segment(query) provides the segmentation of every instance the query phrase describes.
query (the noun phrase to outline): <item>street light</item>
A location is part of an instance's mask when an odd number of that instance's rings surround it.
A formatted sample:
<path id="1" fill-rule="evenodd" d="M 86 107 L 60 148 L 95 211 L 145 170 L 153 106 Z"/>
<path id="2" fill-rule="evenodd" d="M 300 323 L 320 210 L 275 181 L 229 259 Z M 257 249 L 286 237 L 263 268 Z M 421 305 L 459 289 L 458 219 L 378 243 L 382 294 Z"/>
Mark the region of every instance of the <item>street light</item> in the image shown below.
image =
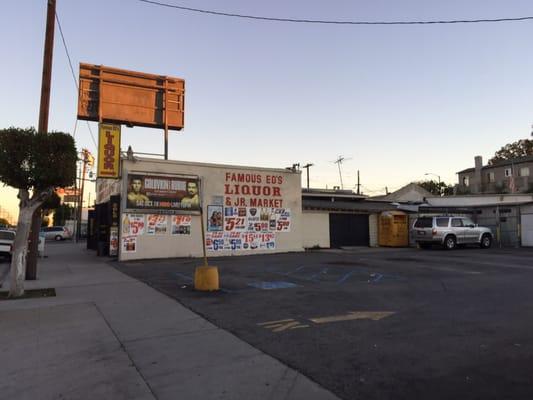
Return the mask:
<path id="1" fill-rule="evenodd" d="M 431 175 L 436 176 L 438 179 L 438 184 L 439 196 L 442 196 L 442 192 L 441 181 L 440 175 L 438 175 L 434 173 L 425 173 L 424 176 Z"/>

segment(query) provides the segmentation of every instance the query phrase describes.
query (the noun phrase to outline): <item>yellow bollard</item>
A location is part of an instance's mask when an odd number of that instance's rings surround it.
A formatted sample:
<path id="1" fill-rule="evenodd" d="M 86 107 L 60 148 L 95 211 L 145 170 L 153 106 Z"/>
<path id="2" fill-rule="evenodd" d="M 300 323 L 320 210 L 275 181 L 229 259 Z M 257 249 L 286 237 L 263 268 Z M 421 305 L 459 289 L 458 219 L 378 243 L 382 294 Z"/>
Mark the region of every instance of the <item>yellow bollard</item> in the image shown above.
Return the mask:
<path id="1" fill-rule="evenodd" d="M 194 286 L 195 290 L 202 291 L 215 291 L 219 290 L 219 279 L 218 268 L 215 266 L 200 266 L 195 269 L 194 280 Z"/>

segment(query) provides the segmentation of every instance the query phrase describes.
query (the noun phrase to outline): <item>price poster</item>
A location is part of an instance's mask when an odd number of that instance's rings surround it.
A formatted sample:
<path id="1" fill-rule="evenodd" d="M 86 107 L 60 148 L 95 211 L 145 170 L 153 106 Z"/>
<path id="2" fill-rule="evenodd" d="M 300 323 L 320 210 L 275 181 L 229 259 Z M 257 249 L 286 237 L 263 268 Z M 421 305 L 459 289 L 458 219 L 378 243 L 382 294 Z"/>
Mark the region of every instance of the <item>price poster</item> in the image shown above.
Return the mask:
<path id="1" fill-rule="evenodd" d="M 126 236 L 135 236 L 144 234 L 145 224 L 145 216 L 142 214 L 129 214 L 125 213 L 127 214 L 123 214 L 122 223 L 122 234 Z"/>
<path id="2" fill-rule="evenodd" d="M 191 235 L 192 216 L 188 215 L 174 215 L 170 217 L 172 221 L 171 226 L 171 235 Z"/>
<path id="3" fill-rule="evenodd" d="M 137 237 L 135 236 L 124 236 L 122 239 L 122 252 L 125 253 L 135 253 L 137 248 Z"/>
<path id="4" fill-rule="evenodd" d="M 239 251 L 272 250 L 276 249 L 276 235 L 286 232 L 290 232 L 291 222 L 291 214 L 290 209 L 278 208 L 236 207 L 224 207 L 224 213 L 223 230 L 215 232 L 207 232 L 206 239 L 206 246 L 209 251 Z"/>
<path id="5" fill-rule="evenodd" d="M 164 215 L 156 214 L 149 214 L 147 217 L 147 235 L 166 235 L 168 228 L 168 216 Z"/>
<path id="6" fill-rule="evenodd" d="M 224 232 L 220 231 L 218 232 L 206 232 L 206 249 L 212 251 L 219 251 L 224 250 L 224 245 L 225 241 L 224 236 Z"/>

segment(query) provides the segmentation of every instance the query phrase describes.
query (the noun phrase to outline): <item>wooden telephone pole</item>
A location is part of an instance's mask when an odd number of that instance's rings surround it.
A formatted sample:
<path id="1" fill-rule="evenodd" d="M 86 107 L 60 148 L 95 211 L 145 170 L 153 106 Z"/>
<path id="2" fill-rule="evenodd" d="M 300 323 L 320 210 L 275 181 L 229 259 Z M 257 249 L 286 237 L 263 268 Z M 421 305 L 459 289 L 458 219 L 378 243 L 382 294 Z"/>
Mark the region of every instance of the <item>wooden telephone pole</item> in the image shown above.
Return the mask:
<path id="1" fill-rule="evenodd" d="M 55 22 L 56 4 L 56 0 L 47 0 L 47 17 L 43 61 L 42 80 L 38 132 L 48 134 L 48 126 L 52 70 L 53 50 Z M 37 280 L 37 258 L 39 234 L 41 225 L 41 208 L 39 207 L 34 213 L 32 219 L 31 232 L 30 232 L 26 270 L 26 280 Z"/>
<path id="2" fill-rule="evenodd" d="M 301 167 L 305 169 L 306 169 L 307 186 L 307 190 L 308 189 L 310 188 L 309 179 L 309 168 L 315 164 L 309 163 L 305 165 Z"/>

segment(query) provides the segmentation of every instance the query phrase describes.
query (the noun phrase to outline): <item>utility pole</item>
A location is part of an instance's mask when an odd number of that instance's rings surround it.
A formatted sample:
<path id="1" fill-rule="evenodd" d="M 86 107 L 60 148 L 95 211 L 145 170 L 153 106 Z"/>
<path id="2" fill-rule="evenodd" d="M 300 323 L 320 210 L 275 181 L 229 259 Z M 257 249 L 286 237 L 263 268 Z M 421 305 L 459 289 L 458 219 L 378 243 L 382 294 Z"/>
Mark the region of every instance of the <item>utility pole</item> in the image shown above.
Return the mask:
<path id="1" fill-rule="evenodd" d="M 82 212 L 83 204 L 84 186 L 86 171 L 88 160 L 88 153 L 89 153 L 87 149 L 82 149 L 82 157 L 83 157 L 82 161 L 83 165 L 82 166 L 82 170 L 80 190 L 78 209 L 77 223 L 76 234 L 76 239 L 79 241 L 81 238 L 81 226 Z"/>
<path id="2" fill-rule="evenodd" d="M 47 16 L 43 60 L 41 95 L 39 116 L 38 133 L 48 134 L 48 126 L 52 70 L 53 50 L 55 22 L 56 0 L 47 0 Z M 41 209 L 40 207 L 35 210 L 32 218 L 32 222 L 29 240 L 27 261 L 26 268 L 26 280 L 37 280 L 37 256 L 39 235 L 41 223 Z"/>
<path id="3" fill-rule="evenodd" d="M 361 171 L 357 170 L 357 195 L 360 195 L 360 172 Z"/>
<path id="4" fill-rule="evenodd" d="M 309 163 L 301 167 L 306 169 L 307 185 L 307 189 L 311 188 L 310 187 L 309 180 L 309 168 L 315 164 Z"/>

